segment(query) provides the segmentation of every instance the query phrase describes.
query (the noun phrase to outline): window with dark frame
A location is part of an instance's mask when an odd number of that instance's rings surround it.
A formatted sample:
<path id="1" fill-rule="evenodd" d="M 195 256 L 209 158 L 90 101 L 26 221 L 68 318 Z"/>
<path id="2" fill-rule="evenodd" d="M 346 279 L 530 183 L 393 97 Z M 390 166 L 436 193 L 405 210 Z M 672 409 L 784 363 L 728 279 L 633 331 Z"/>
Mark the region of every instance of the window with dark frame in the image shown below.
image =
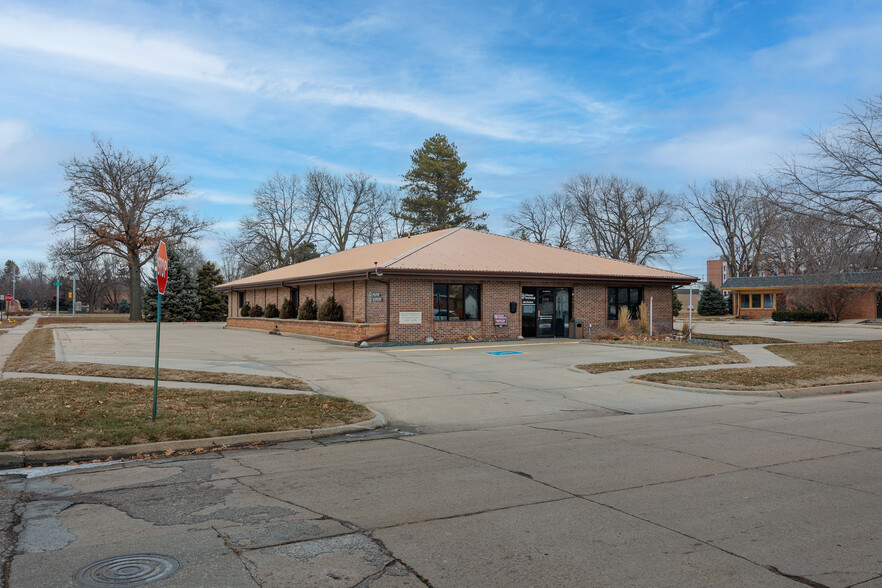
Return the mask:
<path id="1" fill-rule="evenodd" d="M 619 314 L 619 307 L 623 306 L 628 308 L 629 320 L 635 320 L 640 318 L 639 307 L 643 300 L 643 288 L 618 287 L 608 287 L 608 320 L 618 320 Z"/>
<path id="2" fill-rule="evenodd" d="M 481 292 L 479 284 L 434 284 L 433 295 L 433 315 L 435 321 L 480 320 L 480 296 Z"/>
<path id="3" fill-rule="evenodd" d="M 775 309 L 775 295 L 772 293 L 765 293 L 763 294 L 741 294 L 741 303 L 740 305 L 742 309 Z"/>

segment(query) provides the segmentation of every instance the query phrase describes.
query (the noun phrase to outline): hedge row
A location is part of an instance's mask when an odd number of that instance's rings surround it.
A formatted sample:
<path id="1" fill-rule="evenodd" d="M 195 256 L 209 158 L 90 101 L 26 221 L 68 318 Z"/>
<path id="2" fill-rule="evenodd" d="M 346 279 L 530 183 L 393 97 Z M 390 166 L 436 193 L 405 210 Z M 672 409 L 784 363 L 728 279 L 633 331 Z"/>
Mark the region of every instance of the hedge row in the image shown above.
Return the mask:
<path id="1" fill-rule="evenodd" d="M 304 320 L 343 321 L 343 310 L 340 304 L 336 302 L 335 297 L 331 296 L 317 309 L 314 299 L 308 297 L 304 300 L 299 309 L 287 298 L 283 302 L 281 310 L 274 303 L 269 303 L 265 309 L 258 305 L 252 306 L 246 301 L 241 309 L 241 317 L 257 317 L 292 319 L 297 318 Z"/>
<path id="2" fill-rule="evenodd" d="M 783 311 L 774 311 L 770 317 L 775 321 L 787 321 L 810 322 L 821 322 L 830 320 L 827 312 L 820 311 L 800 310 L 785 310 Z"/>

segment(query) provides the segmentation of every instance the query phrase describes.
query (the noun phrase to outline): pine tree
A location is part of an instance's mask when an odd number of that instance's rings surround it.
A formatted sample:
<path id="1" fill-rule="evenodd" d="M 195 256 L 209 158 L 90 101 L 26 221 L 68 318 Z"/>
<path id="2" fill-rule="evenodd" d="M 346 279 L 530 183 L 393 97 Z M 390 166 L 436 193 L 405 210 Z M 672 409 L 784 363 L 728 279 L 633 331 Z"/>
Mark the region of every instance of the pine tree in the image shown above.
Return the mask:
<path id="1" fill-rule="evenodd" d="M 167 252 L 168 256 L 168 279 L 165 293 L 162 299 L 162 322 L 183 322 L 197 319 L 199 315 L 200 303 L 196 282 L 179 255 L 170 247 Z M 158 290 L 155 279 L 149 281 L 145 294 L 144 305 L 144 320 L 149 321 L 156 321 L 157 294 Z"/>
<path id="2" fill-rule="evenodd" d="M 297 319 L 298 310 L 294 303 L 293 299 L 285 298 L 281 307 L 280 312 L 280 318 L 285 319 Z"/>
<path id="3" fill-rule="evenodd" d="M 672 306 L 673 316 L 677 317 L 682 309 L 683 306 L 681 301 L 680 301 L 676 290 L 672 290 Z"/>
<path id="4" fill-rule="evenodd" d="M 704 316 L 714 316 L 727 314 L 727 303 L 723 294 L 713 283 L 709 283 L 701 293 L 697 308 L 698 314 Z"/>
<path id="5" fill-rule="evenodd" d="M 403 187 L 409 195 L 401 199 L 401 209 L 397 216 L 415 232 L 420 233 L 461 226 L 487 231 L 487 225 L 479 222 L 487 217 L 487 213 L 473 214 L 470 206 L 480 192 L 471 187 L 471 179 L 463 176 L 467 164 L 459 158 L 456 147 L 443 134 L 437 134 L 424 142 L 422 147 L 414 151 L 411 157 L 411 169 L 402 177 L 405 181 Z"/>
<path id="6" fill-rule="evenodd" d="M 200 300 L 199 321 L 222 321 L 226 319 L 228 302 L 225 293 L 215 291 L 214 287 L 224 282 L 223 276 L 213 263 L 207 261 L 198 271 L 196 277 L 198 295 Z"/>

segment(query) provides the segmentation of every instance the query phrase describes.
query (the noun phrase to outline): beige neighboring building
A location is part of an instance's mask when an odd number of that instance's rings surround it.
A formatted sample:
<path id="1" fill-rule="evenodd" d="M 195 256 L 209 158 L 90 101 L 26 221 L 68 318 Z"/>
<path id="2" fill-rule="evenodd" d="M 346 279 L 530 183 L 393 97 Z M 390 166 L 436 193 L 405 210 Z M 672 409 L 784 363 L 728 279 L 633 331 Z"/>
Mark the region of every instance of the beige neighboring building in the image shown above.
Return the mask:
<path id="1" fill-rule="evenodd" d="M 230 282 L 216 288 L 229 294 L 228 326 L 307 334 L 349 341 L 377 341 L 406 342 L 529 337 L 569 337 L 571 321 L 581 319 L 584 328 L 573 335 L 580 337 L 615 327 L 620 307 L 627 307 L 631 319 L 636 321 L 641 303 L 653 308 L 652 316 L 655 332 L 672 331 L 672 286 L 695 282 L 696 277 L 464 228 L 454 228 L 367 245 Z M 320 305 L 332 295 L 343 308 L 344 322 L 332 322 L 241 317 L 243 304 L 266 306 L 270 302 L 280 307 L 286 298 L 294 300 L 298 306 L 308 297 Z"/>

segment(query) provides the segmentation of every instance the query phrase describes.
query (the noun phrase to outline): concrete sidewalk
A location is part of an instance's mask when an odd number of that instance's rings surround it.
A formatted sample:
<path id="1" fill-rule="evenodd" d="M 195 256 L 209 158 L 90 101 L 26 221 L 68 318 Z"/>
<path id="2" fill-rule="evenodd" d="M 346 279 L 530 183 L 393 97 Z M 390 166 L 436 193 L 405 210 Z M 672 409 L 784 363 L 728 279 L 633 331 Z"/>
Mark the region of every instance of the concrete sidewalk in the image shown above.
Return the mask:
<path id="1" fill-rule="evenodd" d="M 0 557 L 8 557 L 9 588 L 76 587 L 75 575 L 118 570 L 135 555 L 143 553 L 143 573 L 170 574 L 155 586 L 336 586 L 340 587 L 597 586 L 874 586 L 882 583 L 879 521 L 882 517 L 882 392 L 699 408 L 645 415 L 574 418 L 564 421 L 350 443 L 302 441 L 254 451 L 239 450 L 186 458 L 127 463 L 58 473 L 28 470 L 27 475 L 0 477 Z"/>
<path id="2" fill-rule="evenodd" d="M 12 352 L 21 342 L 25 335 L 33 329 L 36 325 L 38 317 L 32 316 L 21 324 L 7 331 L 5 335 L 0 336 L 0 373 L 3 373 L 3 368 L 7 359 Z"/>

